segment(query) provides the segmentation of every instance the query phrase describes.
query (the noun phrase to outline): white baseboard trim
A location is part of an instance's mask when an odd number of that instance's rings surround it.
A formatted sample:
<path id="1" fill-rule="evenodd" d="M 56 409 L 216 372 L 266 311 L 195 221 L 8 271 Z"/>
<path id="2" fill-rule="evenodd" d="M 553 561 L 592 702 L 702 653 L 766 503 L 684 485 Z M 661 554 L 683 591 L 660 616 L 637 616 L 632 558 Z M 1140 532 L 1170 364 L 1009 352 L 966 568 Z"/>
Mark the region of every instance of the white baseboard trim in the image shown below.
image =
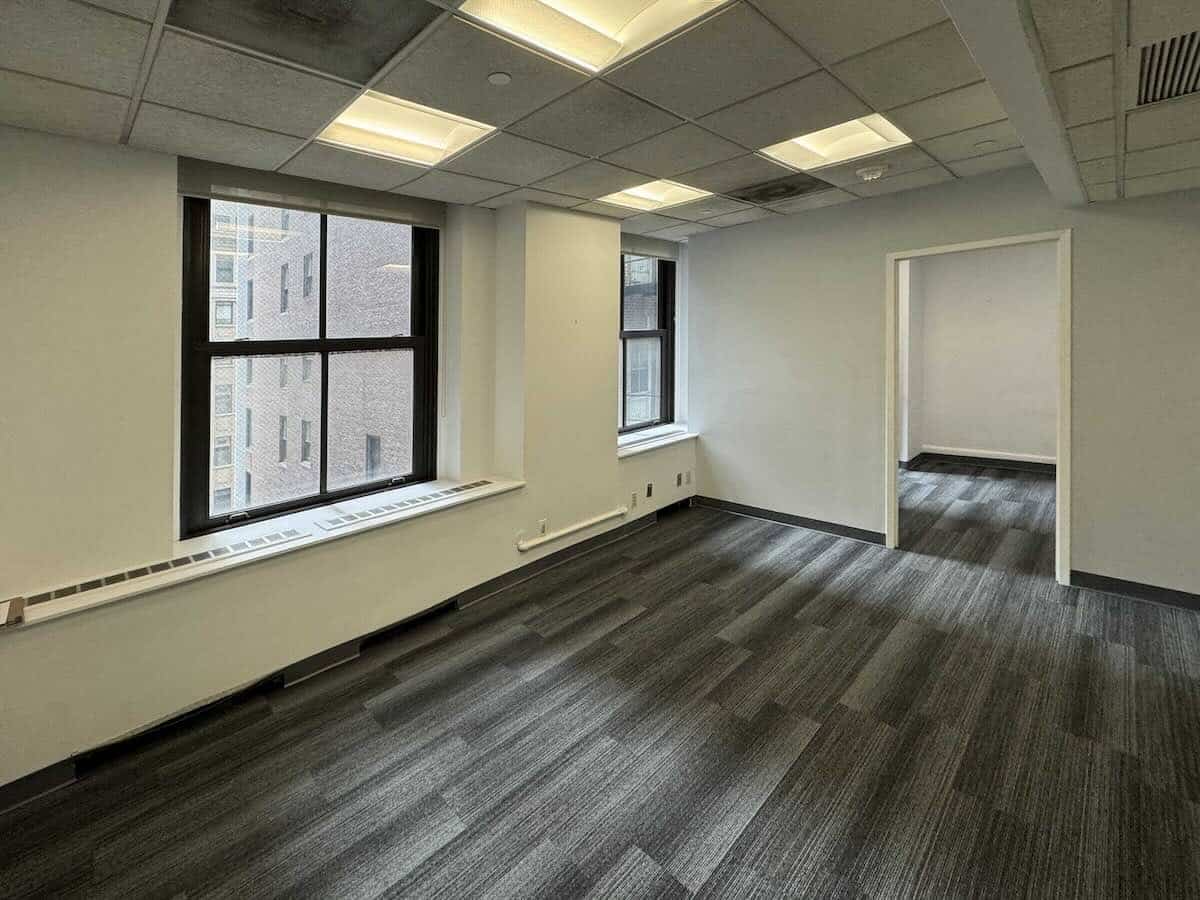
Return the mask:
<path id="1" fill-rule="evenodd" d="M 933 453 L 947 455 L 998 459 L 1049 464 L 1056 464 L 1056 457 L 1052 455 L 1048 456 L 1042 455 L 1016 453 L 1004 451 L 964 448 L 923 445 L 921 452 Z"/>

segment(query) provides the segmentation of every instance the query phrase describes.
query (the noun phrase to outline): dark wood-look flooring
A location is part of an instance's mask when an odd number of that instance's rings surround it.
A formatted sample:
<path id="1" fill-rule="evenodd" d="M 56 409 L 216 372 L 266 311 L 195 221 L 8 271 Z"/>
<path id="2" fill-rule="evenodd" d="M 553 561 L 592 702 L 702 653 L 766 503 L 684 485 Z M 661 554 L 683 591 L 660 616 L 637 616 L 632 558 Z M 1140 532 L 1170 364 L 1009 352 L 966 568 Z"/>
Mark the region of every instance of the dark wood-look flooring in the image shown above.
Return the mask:
<path id="1" fill-rule="evenodd" d="M 695 508 L 472 607 L 429 619 L 372 646 L 360 660 L 290 689 L 253 695 L 104 765 L 83 782 L 0 817 L 0 894 L 105 897 L 684 897 L 1200 897 L 1200 618 L 1197 614 L 1055 585 L 1053 578 L 1053 481 L 1045 476 L 937 465 L 901 476 L 906 552 Z"/>

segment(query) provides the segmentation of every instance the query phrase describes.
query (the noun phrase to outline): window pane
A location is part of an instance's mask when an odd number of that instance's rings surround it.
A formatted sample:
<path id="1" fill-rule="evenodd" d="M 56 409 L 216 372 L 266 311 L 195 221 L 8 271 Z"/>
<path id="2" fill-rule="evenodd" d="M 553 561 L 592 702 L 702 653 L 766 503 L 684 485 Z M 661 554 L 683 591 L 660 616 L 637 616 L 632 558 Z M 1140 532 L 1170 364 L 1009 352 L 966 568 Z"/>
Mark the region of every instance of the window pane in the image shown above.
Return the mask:
<path id="1" fill-rule="evenodd" d="M 247 204 L 212 199 L 210 206 L 210 301 L 212 308 L 210 338 L 215 341 L 317 338 L 319 318 L 320 215 Z"/>
<path id="2" fill-rule="evenodd" d="M 327 246 L 327 335 L 334 338 L 400 336 L 410 336 L 412 226 L 353 218 L 330 216 L 328 220 Z"/>
<path id="3" fill-rule="evenodd" d="M 637 338 L 626 341 L 625 363 L 626 369 L 626 428 L 661 419 L 661 343 L 659 338 Z"/>
<path id="4" fill-rule="evenodd" d="M 292 371 L 301 370 L 301 356 L 263 356 L 243 358 L 214 358 L 211 371 L 214 402 L 210 428 L 213 444 L 213 464 L 209 472 L 213 499 L 209 514 L 234 512 L 254 506 L 268 505 L 317 494 L 320 482 L 320 356 L 313 356 L 310 365 L 316 376 L 308 382 L 293 377 L 283 386 L 277 378 L 246 379 L 247 370 L 253 365 L 268 372 L 283 368 L 284 360 Z M 307 421 L 307 449 L 300 428 Z M 218 404 L 217 397 L 229 397 L 228 407 Z"/>
<path id="5" fill-rule="evenodd" d="M 653 330 L 658 328 L 658 264 L 656 259 L 649 257 L 625 255 L 623 267 L 623 307 L 624 313 L 623 330 Z"/>
<path id="6" fill-rule="evenodd" d="M 330 355 L 329 392 L 328 486 L 332 490 L 350 487 L 373 481 L 412 474 L 413 467 L 413 411 L 414 391 L 413 352 L 408 350 L 335 353 Z"/>

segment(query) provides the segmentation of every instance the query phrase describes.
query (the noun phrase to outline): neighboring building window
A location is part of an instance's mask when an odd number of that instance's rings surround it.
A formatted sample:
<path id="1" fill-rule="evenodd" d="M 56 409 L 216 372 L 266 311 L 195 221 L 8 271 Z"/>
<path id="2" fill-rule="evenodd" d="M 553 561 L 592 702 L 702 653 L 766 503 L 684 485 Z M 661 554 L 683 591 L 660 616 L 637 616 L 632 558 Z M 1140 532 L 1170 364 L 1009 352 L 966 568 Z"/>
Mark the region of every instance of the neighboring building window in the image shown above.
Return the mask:
<path id="1" fill-rule="evenodd" d="M 219 383 L 214 386 L 214 413 L 217 415 L 228 415 L 233 413 L 233 385 L 226 383 Z"/>
<path id="2" fill-rule="evenodd" d="M 212 498 L 212 513 L 218 514 L 230 511 L 231 506 L 231 489 L 227 488 L 220 488 L 213 491 Z"/>
<path id="3" fill-rule="evenodd" d="M 366 435 L 365 467 L 366 477 L 368 481 L 377 479 L 382 471 L 382 444 L 380 436 L 370 434 Z"/>
<path id="4" fill-rule="evenodd" d="M 214 440 L 213 467 L 222 467 L 232 465 L 232 439 L 228 436 L 217 436 Z"/>
<path id="5" fill-rule="evenodd" d="M 312 272 L 313 266 L 313 253 L 307 253 L 303 258 L 303 273 L 302 292 L 304 298 L 308 298 L 312 295 L 313 287 L 313 276 Z"/>
<path id="6" fill-rule="evenodd" d="M 244 472 L 243 485 L 243 501 L 246 506 L 252 505 L 252 476 L 250 471 Z"/>
<path id="7" fill-rule="evenodd" d="M 215 324 L 220 325 L 234 325 L 235 305 L 233 301 L 218 301 L 214 304 L 215 316 Z"/>
<path id="8" fill-rule="evenodd" d="M 618 431 L 624 433 L 673 421 L 675 319 L 674 310 L 675 262 L 650 257 L 626 254 L 622 256 L 622 275 L 621 316 L 619 340 L 620 384 Z"/>
<path id="9" fill-rule="evenodd" d="M 254 315 L 254 283 L 252 279 L 248 279 L 246 283 L 246 311 L 247 319 L 253 319 Z"/>
<path id="10" fill-rule="evenodd" d="M 184 198 L 180 534 L 189 536 L 405 484 L 436 478 L 436 336 L 438 281 L 438 231 L 384 221 L 292 210 L 221 200 Z M 249 303 L 250 279 L 271 289 L 275 270 L 281 274 L 280 304 L 255 305 L 253 329 L 246 329 L 246 310 L 235 303 L 234 327 L 214 328 L 214 302 L 230 300 L 233 291 L 214 282 L 215 251 L 225 254 L 227 236 L 213 235 L 216 215 L 231 216 L 236 226 L 243 227 L 251 216 L 271 226 L 272 241 L 235 273 Z M 231 434 L 232 498 L 218 512 L 213 497 L 231 484 L 212 475 L 215 436 Z M 306 275 L 311 299 L 287 310 L 290 273 Z M 263 448 L 265 437 L 254 432 L 278 423 L 276 455 Z M 253 508 L 241 478 L 248 473 L 253 484 Z M 291 423 L 298 423 L 296 454 L 291 456 Z M 234 427 L 215 416 L 239 411 Z M 287 228 L 286 241 L 275 240 L 274 224 Z M 279 366 L 278 378 L 263 375 L 262 366 Z M 300 365 L 299 379 L 288 371 L 294 361 Z M 258 361 L 258 379 L 253 379 L 251 359 Z"/>
<path id="11" fill-rule="evenodd" d="M 286 232 L 290 229 L 290 211 L 286 209 L 282 209 L 280 212 L 280 225 L 281 231 Z"/>
<path id="12" fill-rule="evenodd" d="M 255 251 L 255 237 L 254 233 L 255 227 L 255 217 L 253 213 L 247 215 L 247 226 L 246 249 L 247 254 L 253 254 Z"/>
<path id="13" fill-rule="evenodd" d="M 221 255 L 216 258 L 215 263 L 215 282 L 223 284 L 231 284 L 234 280 L 234 261 L 232 257 L 227 255 Z"/>

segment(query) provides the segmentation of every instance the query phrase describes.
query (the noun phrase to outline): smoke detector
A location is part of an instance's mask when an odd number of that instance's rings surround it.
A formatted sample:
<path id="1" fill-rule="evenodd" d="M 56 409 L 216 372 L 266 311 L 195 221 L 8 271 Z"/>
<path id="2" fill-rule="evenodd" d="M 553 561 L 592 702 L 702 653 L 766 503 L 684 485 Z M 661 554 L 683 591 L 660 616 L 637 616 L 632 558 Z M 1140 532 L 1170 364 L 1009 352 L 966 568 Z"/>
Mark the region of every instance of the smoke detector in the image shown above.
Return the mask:
<path id="1" fill-rule="evenodd" d="M 889 167 L 886 163 L 877 165 L 867 166 L 856 170 L 856 175 L 860 177 L 864 182 L 868 182 L 878 180 L 888 171 Z"/>

